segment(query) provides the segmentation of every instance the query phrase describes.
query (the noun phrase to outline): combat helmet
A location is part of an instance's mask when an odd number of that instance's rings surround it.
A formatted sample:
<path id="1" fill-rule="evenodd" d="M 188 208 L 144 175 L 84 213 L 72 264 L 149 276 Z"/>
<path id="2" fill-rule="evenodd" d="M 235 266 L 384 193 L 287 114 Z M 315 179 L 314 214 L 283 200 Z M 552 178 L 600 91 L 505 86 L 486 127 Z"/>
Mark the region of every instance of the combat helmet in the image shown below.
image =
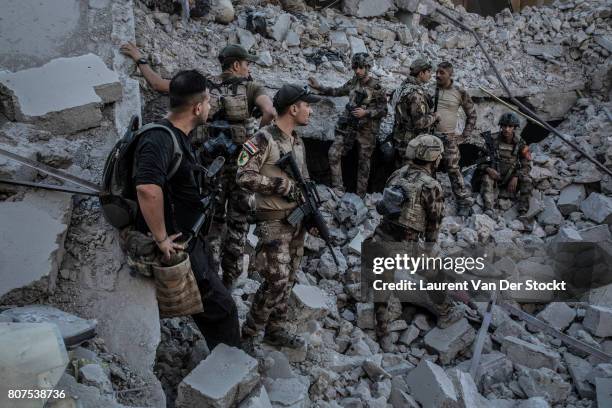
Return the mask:
<path id="1" fill-rule="evenodd" d="M 432 68 L 432 66 L 431 62 L 426 59 L 422 58 L 418 58 L 414 61 L 413 61 L 410 67 L 410 75 L 415 76 L 419 73 L 421 72 Z"/>
<path id="2" fill-rule="evenodd" d="M 501 126 L 510 126 L 519 127 L 520 123 L 518 116 L 511 112 L 507 112 L 502 115 L 497 123 Z"/>
<path id="3" fill-rule="evenodd" d="M 441 158 L 444 151 L 444 147 L 442 142 L 438 137 L 428 134 L 422 134 L 411 140 L 408 144 L 406 150 L 406 158 L 410 160 L 416 159 L 428 162 L 434 162 Z"/>
<path id="4" fill-rule="evenodd" d="M 355 54 L 354 54 L 351 60 L 351 63 L 353 68 L 358 67 L 368 67 L 368 68 L 372 66 L 372 60 L 369 54 L 368 54 L 364 52 L 360 52 Z"/>

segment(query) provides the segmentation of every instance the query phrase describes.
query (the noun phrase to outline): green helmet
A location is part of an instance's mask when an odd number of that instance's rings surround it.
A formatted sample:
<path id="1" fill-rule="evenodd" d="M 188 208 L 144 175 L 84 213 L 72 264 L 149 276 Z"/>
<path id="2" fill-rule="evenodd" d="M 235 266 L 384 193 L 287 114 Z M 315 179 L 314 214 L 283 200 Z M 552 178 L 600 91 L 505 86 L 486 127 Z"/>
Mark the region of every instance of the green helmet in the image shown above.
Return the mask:
<path id="1" fill-rule="evenodd" d="M 442 156 L 444 149 L 443 143 L 438 137 L 428 134 L 422 134 L 411 140 L 406 149 L 406 157 L 410 160 L 416 159 L 428 162 L 433 162 Z"/>
<path id="2" fill-rule="evenodd" d="M 353 68 L 358 67 L 366 67 L 368 68 L 372 66 L 372 62 L 371 58 L 368 53 L 360 52 L 353 55 L 351 62 Z"/>
<path id="3" fill-rule="evenodd" d="M 432 68 L 432 65 L 430 61 L 423 58 L 418 58 L 411 64 L 410 69 L 410 75 L 415 76 L 419 74 L 421 72 Z"/>
<path id="4" fill-rule="evenodd" d="M 501 126 L 512 126 L 517 127 L 521 124 L 520 123 L 518 116 L 511 112 L 507 112 L 502 115 L 499 120 L 498 124 Z"/>

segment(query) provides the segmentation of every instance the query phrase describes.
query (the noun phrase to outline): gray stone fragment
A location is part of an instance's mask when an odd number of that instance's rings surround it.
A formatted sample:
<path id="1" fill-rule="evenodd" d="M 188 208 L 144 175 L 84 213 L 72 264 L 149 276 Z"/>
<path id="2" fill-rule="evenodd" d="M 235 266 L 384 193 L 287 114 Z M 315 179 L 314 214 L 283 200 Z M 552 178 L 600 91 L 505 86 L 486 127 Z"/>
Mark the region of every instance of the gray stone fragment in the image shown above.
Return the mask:
<path id="1" fill-rule="evenodd" d="M 348 15 L 361 18 L 366 17 L 372 17 L 381 16 L 393 9 L 394 5 L 392 0 L 345 0 L 343 3 L 343 12 Z"/>
<path id="2" fill-rule="evenodd" d="M 113 390 L 110 380 L 100 365 L 96 364 L 87 364 L 82 367 L 79 370 L 80 377 L 83 384 L 93 386 L 99 389 L 103 393 L 111 393 Z"/>
<path id="3" fill-rule="evenodd" d="M 544 209 L 537 217 L 539 223 L 546 225 L 550 225 L 557 226 L 561 224 L 564 220 L 563 216 L 557 207 L 556 203 L 552 197 L 546 196 L 544 199 Z"/>
<path id="4" fill-rule="evenodd" d="M 595 382 L 597 397 L 597 407 L 612 407 L 612 379 L 608 378 L 597 378 Z"/>
<path id="5" fill-rule="evenodd" d="M 436 327 L 424 336 L 424 341 L 427 346 L 439 353 L 441 364 L 448 364 L 461 352 L 471 345 L 475 337 L 475 331 L 465 318 L 458 321 L 445 329 L 441 329 Z"/>
<path id="6" fill-rule="evenodd" d="M 410 393 L 408 386 L 403 376 L 398 376 L 393 377 L 392 381 L 391 396 L 390 394 L 389 402 L 393 408 L 419 408 L 419 405 Z"/>
<path id="7" fill-rule="evenodd" d="M 561 213 L 566 216 L 570 214 L 571 212 L 578 211 L 580 204 L 586 197 L 586 193 L 584 185 L 580 184 L 571 184 L 563 189 L 558 200 L 557 205 Z"/>
<path id="8" fill-rule="evenodd" d="M 91 338 L 95 336 L 96 332 L 97 320 L 87 320 L 60 310 L 50 306 L 40 305 L 31 305 L 7 310 L 1 314 L 6 317 L 10 317 L 14 322 L 27 323 L 51 323 L 56 325 L 60 331 L 65 344 L 68 346 L 76 345 L 83 341 Z"/>
<path id="9" fill-rule="evenodd" d="M 610 307 L 594 305 L 590 305 L 587 309 L 583 322 L 583 326 L 592 334 L 599 337 L 608 337 L 612 336 L 612 308 Z"/>
<path id="10" fill-rule="evenodd" d="M 257 42 L 254 35 L 249 31 L 238 27 L 236 33 L 237 34 L 240 45 L 244 47 L 247 51 L 251 49 Z"/>
<path id="11" fill-rule="evenodd" d="M 238 408 L 273 408 L 271 403 L 267 392 L 264 386 L 260 385 L 243 401 L 238 406 Z"/>
<path id="12" fill-rule="evenodd" d="M 502 350 L 513 363 L 519 364 L 531 368 L 539 368 L 544 367 L 556 370 L 558 366 L 560 358 L 559 354 L 539 345 L 533 344 L 512 336 L 507 336 L 502 341 Z"/>
<path id="13" fill-rule="evenodd" d="M 259 59 L 255 62 L 259 65 L 267 67 L 271 67 L 274 63 L 274 61 L 270 52 L 270 51 L 266 50 L 258 54 Z"/>
<path id="14" fill-rule="evenodd" d="M 545 368 L 534 369 L 523 367 L 518 367 L 519 374 L 518 379 L 518 383 L 525 394 L 529 397 L 542 397 L 552 403 L 560 402 L 566 400 L 571 392 L 571 384 L 565 382 L 561 376 L 552 370 Z"/>
<path id="15" fill-rule="evenodd" d="M 400 336 L 399 340 L 399 343 L 409 346 L 419 335 L 420 331 L 417 327 L 411 324 Z"/>
<path id="16" fill-rule="evenodd" d="M 443 369 L 439 366 L 427 360 L 423 359 L 419 365 L 406 376 L 406 382 L 409 388 L 411 395 L 421 404 L 423 408 L 444 408 L 457 407 L 458 399 L 455 389 L 451 380 Z"/>
<path id="17" fill-rule="evenodd" d="M 253 389 L 259 380 L 258 365 L 257 361 L 241 350 L 220 343 L 211 353 L 208 358 L 200 363 L 179 385 L 176 403 L 177 408 L 187 408 L 206 407 L 225 408 L 229 407 L 245 398 Z"/>
<path id="18" fill-rule="evenodd" d="M 275 40 L 280 42 L 285 40 L 291 24 L 291 14 L 283 13 L 278 16 L 275 23 L 271 29 L 270 36 Z"/>
<path id="19" fill-rule="evenodd" d="M 326 316 L 329 312 L 335 308 L 333 300 L 324 292 L 316 286 L 297 284 L 292 288 L 290 299 L 291 310 L 293 315 L 303 321 L 320 319 Z"/>
<path id="20" fill-rule="evenodd" d="M 546 306 L 541 312 L 537 314 L 537 317 L 548 323 L 557 330 L 563 330 L 571 324 L 576 316 L 576 311 L 565 303 L 561 302 L 555 302 Z"/>
<path id="21" fill-rule="evenodd" d="M 266 377 L 273 379 L 282 378 L 292 378 L 296 376 L 293 373 L 290 365 L 286 355 L 278 351 L 273 351 L 266 355 L 266 359 L 271 359 L 271 364 L 266 369 L 265 373 Z"/>
<path id="22" fill-rule="evenodd" d="M 528 399 L 519 401 L 513 408 L 550 408 L 550 405 L 544 398 L 540 397 L 533 397 Z"/>
<path id="23" fill-rule="evenodd" d="M 601 363 L 594 367 L 593 367 L 591 371 L 587 374 L 586 379 L 591 384 L 595 385 L 596 378 L 612 378 L 612 363 Z"/>
<path id="24" fill-rule="evenodd" d="M 374 307 L 373 303 L 356 303 L 357 319 L 357 326 L 362 329 L 375 329 L 374 311 Z"/>
<path id="25" fill-rule="evenodd" d="M 594 192 L 589 195 L 587 199 L 580 204 L 580 209 L 586 217 L 600 224 L 612 224 L 612 199 L 606 196 Z"/>
<path id="26" fill-rule="evenodd" d="M 593 369 L 592 365 L 587 361 L 570 353 L 566 352 L 562 355 L 567 364 L 567 367 L 572 379 L 572 383 L 582 398 L 594 399 L 595 393 L 593 386 L 586 380 Z"/>
<path id="27" fill-rule="evenodd" d="M 300 45 L 300 39 L 299 35 L 295 32 L 291 30 L 287 33 L 285 40 L 286 44 L 291 47 L 295 47 Z"/>
<path id="28" fill-rule="evenodd" d="M 354 55 L 358 53 L 368 53 L 368 50 L 363 40 L 360 38 L 353 36 L 349 36 L 348 38 L 350 45 L 351 55 Z"/>
<path id="29" fill-rule="evenodd" d="M 583 240 L 581 235 L 578 231 L 573 228 L 569 227 L 562 227 L 559 231 L 553 238 L 551 242 L 554 244 L 568 243 L 573 242 L 582 242 Z"/>
<path id="30" fill-rule="evenodd" d="M 455 387 L 461 406 L 473 408 L 488 408 L 488 401 L 479 393 L 474 380 L 469 373 L 456 369 L 449 370 L 449 375 Z"/>
<path id="31" fill-rule="evenodd" d="M 264 384 L 273 407 L 307 408 L 310 404 L 310 401 L 308 395 L 309 382 L 307 377 L 300 376 L 299 378 L 289 378 L 291 379 L 281 378 L 272 380 L 268 378 L 264 379 Z"/>
<path id="32" fill-rule="evenodd" d="M 332 31 L 329 35 L 330 40 L 332 49 L 336 50 L 340 52 L 349 52 L 350 44 L 346 35 L 345 31 Z"/>
<path id="33" fill-rule="evenodd" d="M 610 231 L 609 227 L 606 223 L 605 225 L 599 225 L 581 230 L 579 231 L 580 235 L 585 242 L 599 242 L 606 241 L 612 239 L 612 235 Z"/>

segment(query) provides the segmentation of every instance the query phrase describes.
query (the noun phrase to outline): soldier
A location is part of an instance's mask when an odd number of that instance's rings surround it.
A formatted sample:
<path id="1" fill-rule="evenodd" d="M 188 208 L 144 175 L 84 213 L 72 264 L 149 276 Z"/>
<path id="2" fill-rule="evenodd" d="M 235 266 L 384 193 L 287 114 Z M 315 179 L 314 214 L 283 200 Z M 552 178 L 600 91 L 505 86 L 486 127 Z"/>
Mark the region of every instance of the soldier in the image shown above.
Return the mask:
<path id="1" fill-rule="evenodd" d="M 295 127 L 307 125 L 312 111 L 309 104 L 318 102 L 319 98 L 310 93 L 307 88 L 303 88 L 296 85 L 284 85 L 274 96 L 274 105 L 279 115 L 275 123 L 259 130 L 254 137 L 245 143 L 238 159 L 237 184 L 256 194 L 256 234 L 259 239 L 257 265 L 258 272 L 264 279 L 256 294 L 242 331 L 242 340 L 245 350 L 252 354 L 254 350 L 254 341 L 261 329 L 265 329 L 264 341 L 276 345 L 297 348 L 304 346 L 304 339 L 287 331 L 282 327 L 287 315 L 287 303 L 303 253 L 304 235 L 305 231 L 302 226 L 294 227 L 284 220 L 297 207 L 300 191 L 291 175 L 279 168 L 276 163 L 285 153 L 292 152 L 303 176 L 308 179 L 303 142 L 295 132 Z"/>
<path id="2" fill-rule="evenodd" d="M 329 151 L 328 156 L 333 188 L 341 193 L 345 190 L 342 177 L 341 159 L 351 150 L 356 139 L 359 146 L 359 159 L 357 181 L 357 194 L 362 197 L 366 194 L 370 172 L 371 157 L 376 146 L 376 137 L 380 124 L 381 119 L 387 114 L 387 103 L 385 93 L 378 80 L 370 76 L 369 70 L 372 64 L 369 56 L 365 53 L 356 53 L 352 59 L 353 78 L 338 88 L 324 87 L 314 78 L 309 78 L 310 86 L 325 95 L 334 96 L 349 96 L 349 102 L 346 107 L 346 111 L 341 115 L 336 126 L 334 141 Z"/>
<path id="3" fill-rule="evenodd" d="M 513 113 L 509 112 L 502 115 L 499 120 L 500 132 L 491 135 L 494 152 L 489 152 L 489 156 L 492 160 L 481 165 L 479 171 L 481 175 L 481 183 L 480 188 L 484 203 L 485 213 L 492 216 L 498 196 L 509 198 L 515 198 L 518 190 L 518 208 L 519 214 L 524 214 L 529 209 L 529 199 L 532 188 L 532 181 L 529 175 L 531 168 L 531 156 L 528 146 L 522 138 L 515 133 L 520 123 L 518 117 Z"/>
<path id="4" fill-rule="evenodd" d="M 372 238 L 373 242 L 417 242 L 421 239 L 433 244 L 437 241 L 444 210 L 444 197 L 441 185 L 435 178 L 435 172 L 442 158 L 444 150 L 442 141 L 437 137 L 427 134 L 421 134 L 407 144 L 406 157 L 412 163 L 395 171 L 387 182 L 383 198 L 376 208 L 383 217 Z M 425 305 L 438 315 L 437 325 L 441 328 L 446 328 L 461 318 L 464 314 L 456 308 L 446 292 L 428 292 L 429 298 Z M 376 332 L 378 340 L 385 346 L 384 340 L 388 332 L 387 326 L 389 318 L 386 302 L 375 302 Z M 398 206 L 394 211 L 390 205 L 394 201 Z"/>
<path id="5" fill-rule="evenodd" d="M 218 103 L 218 108 L 212 119 L 212 126 L 221 121 L 229 123 L 232 142 L 238 146 L 245 142 L 254 132 L 253 110 L 258 107 L 263 114 L 259 126 L 265 126 L 276 116 L 271 100 L 261 85 L 251 80 L 248 63 L 258 61 L 256 56 L 248 53 L 244 48 L 238 45 L 230 45 L 223 48 L 219 54 L 222 73 L 214 79 L 218 88 L 213 95 Z M 229 289 L 241 272 L 241 262 L 248 230 L 247 215 L 249 207 L 247 193 L 236 186 L 236 160 L 240 149 L 235 148 L 235 153 L 227 158 L 221 179 L 222 187 L 215 213 L 215 222 L 212 228 L 214 232 L 209 235 L 216 252 L 216 262 L 221 264 L 223 271 L 223 282 Z M 149 84 L 157 91 L 168 92 L 169 81 L 163 78 L 150 68 L 147 61 L 133 44 L 128 43 L 121 46 L 121 51 L 133 59 Z M 225 237 L 222 233 L 224 222 L 228 222 Z M 210 161 L 216 157 L 206 157 Z"/>
<path id="6" fill-rule="evenodd" d="M 458 209 L 458 215 L 467 216 L 471 211 L 472 201 L 468 190 L 465 185 L 459 166 L 460 155 L 457 143 L 470 137 L 474 129 L 477 118 L 475 107 L 470 97 L 465 90 L 454 84 L 452 79 L 453 67 L 450 62 L 443 62 L 438 65 L 436 73 L 436 79 L 437 85 L 434 100 L 434 110 L 439 116 L 439 121 L 436 126 L 436 134 L 443 135 L 444 151 L 443 161 L 450 180 L 453 193 L 456 198 Z M 462 108 L 466 116 L 465 125 L 462 134 L 456 134 L 457 121 L 459 108 Z"/>
<path id="7" fill-rule="evenodd" d="M 395 120 L 393 130 L 393 136 L 396 152 L 396 168 L 403 167 L 406 163 L 404 153 L 409 142 L 418 135 L 424 133 L 428 133 L 433 127 L 439 119 L 439 115 L 432 111 L 433 107 L 433 101 L 427 90 L 427 84 L 431 78 L 431 72 L 432 66 L 430 62 L 424 59 L 420 58 L 412 63 L 410 67 L 410 76 L 405 80 L 397 91 L 399 93 L 395 97 L 398 101 L 395 107 Z"/>

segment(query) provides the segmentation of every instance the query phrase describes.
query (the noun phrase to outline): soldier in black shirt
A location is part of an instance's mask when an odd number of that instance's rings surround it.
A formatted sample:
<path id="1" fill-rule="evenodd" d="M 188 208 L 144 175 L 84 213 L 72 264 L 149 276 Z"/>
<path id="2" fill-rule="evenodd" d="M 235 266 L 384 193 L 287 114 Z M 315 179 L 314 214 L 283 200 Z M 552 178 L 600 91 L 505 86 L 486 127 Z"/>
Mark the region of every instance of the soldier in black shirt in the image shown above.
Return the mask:
<path id="1" fill-rule="evenodd" d="M 178 250 L 187 250 L 202 298 L 204 312 L 192 315 L 211 350 L 220 342 L 234 347 L 239 345 L 239 327 L 236 306 L 231 296 L 210 264 L 210 260 L 200 239 L 192 239 L 187 249 L 180 242 L 181 234 L 187 234 L 199 216 L 201 194 L 199 182 L 197 158 L 189 141 L 192 130 L 206 121 L 210 107 L 206 79 L 198 71 L 180 71 L 170 82 L 170 112 L 165 120 L 158 122 L 170 129 L 178 140 L 183 154 L 178 169 L 170 179 L 168 176 L 174 153 L 172 137 L 162 129 L 153 129 L 142 135 L 136 147 L 135 158 L 135 182 L 138 200 L 139 212 L 136 228 L 142 232 L 150 232 L 162 253 L 167 259 Z"/>

